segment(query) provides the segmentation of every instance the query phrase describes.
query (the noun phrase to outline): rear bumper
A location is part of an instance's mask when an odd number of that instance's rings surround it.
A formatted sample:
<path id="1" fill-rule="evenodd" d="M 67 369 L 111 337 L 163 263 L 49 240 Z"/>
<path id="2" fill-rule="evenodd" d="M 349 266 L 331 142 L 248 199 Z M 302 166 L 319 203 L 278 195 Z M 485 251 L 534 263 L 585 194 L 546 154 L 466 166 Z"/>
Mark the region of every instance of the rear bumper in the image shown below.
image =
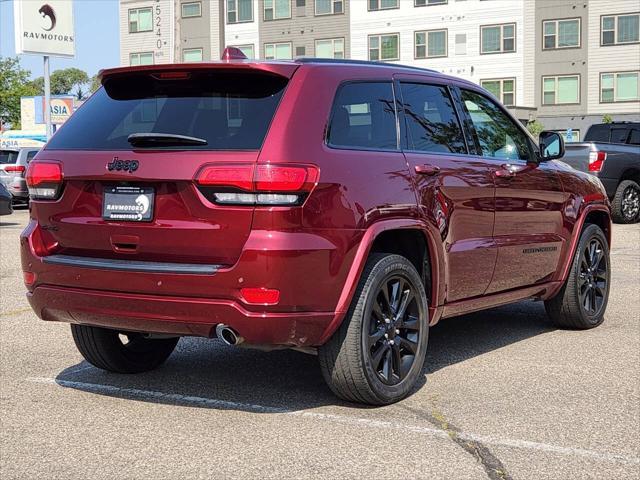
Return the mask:
<path id="1" fill-rule="evenodd" d="M 26 294 L 31 305 L 40 318 L 47 321 L 57 321 L 98 326 L 126 331 L 141 331 L 155 333 L 209 337 L 215 337 L 215 326 L 220 323 L 228 325 L 238 332 L 248 344 L 306 346 L 316 345 L 335 315 L 331 312 L 277 313 L 257 313 L 248 311 L 234 301 L 105 292 L 43 285 Z"/>

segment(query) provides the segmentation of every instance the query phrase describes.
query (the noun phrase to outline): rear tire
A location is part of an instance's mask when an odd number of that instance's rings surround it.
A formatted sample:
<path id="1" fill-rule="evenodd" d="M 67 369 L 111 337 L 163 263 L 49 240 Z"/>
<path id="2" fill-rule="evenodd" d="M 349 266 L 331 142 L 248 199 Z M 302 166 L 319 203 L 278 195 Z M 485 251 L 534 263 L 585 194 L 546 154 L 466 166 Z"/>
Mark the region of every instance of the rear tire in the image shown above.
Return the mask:
<path id="1" fill-rule="evenodd" d="M 629 224 L 638 222 L 640 219 L 640 187 L 635 181 L 629 180 L 623 180 L 618 186 L 612 202 L 612 214 L 613 220 L 617 223 Z"/>
<path id="2" fill-rule="evenodd" d="M 552 322 L 560 328 L 581 329 L 589 329 L 600 325 L 604 320 L 604 313 L 607 307 L 610 284 L 610 262 L 608 245 L 605 235 L 597 225 L 590 224 L 585 226 L 578 243 L 570 269 L 568 278 L 560 291 L 556 296 L 544 302 L 545 308 Z"/>
<path id="3" fill-rule="evenodd" d="M 320 347 L 318 353 L 322 373 L 331 390 L 340 398 L 349 401 L 374 405 L 384 405 L 396 402 L 407 396 L 421 375 L 426 353 L 428 337 L 428 302 L 420 276 L 412 264 L 403 256 L 388 254 L 373 254 L 367 262 L 356 290 L 352 304 L 342 324 L 327 343 Z"/>
<path id="4" fill-rule="evenodd" d="M 145 338 L 141 333 L 125 332 L 119 332 L 115 330 L 91 326 L 71 324 L 71 329 L 74 341 L 79 351 L 86 360 L 97 368 L 117 373 L 139 373 L 151 370 L 163 363 L 172 353 L 177 343 L 180 338 L 156 339 Z M 122 336 L 127 337 L 127 341 L 123 341 Z"/>

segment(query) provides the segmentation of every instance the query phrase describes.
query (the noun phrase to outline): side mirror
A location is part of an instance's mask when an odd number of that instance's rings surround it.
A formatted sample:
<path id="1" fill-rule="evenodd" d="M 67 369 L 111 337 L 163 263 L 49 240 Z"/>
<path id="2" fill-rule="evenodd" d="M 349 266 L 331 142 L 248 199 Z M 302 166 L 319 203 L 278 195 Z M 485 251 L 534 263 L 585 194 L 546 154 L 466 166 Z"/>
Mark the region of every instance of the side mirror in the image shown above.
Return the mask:
<path id="1" fill-rule="evenodd" d="M 539 138 L 540 160 L 543 161 L 558 159 L 563 157 L 565 153 L 565 148 L 564 141 L 561 135 L 555 132 L 549 131 L 544 131 L 540 133 Z"/>

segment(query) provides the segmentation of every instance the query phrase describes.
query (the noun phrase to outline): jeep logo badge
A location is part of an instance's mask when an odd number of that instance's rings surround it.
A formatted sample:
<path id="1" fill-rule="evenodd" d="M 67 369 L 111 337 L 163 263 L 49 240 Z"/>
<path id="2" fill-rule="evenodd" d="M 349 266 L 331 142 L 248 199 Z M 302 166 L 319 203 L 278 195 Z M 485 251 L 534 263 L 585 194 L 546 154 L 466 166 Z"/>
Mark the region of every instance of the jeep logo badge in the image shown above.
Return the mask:
<path id="1" fill-rule="evenodd" d="M 139 165 L 139 161 L 135 160 L 121 160 L 117 158 L 119 157 L 114 157 L 112 162 L 108 163 L 106 166 L 107 170 L 110 171 L 116 170 L 117 171 L 123 171 L 127 172 L 132 173 L 138 169 Z"/>

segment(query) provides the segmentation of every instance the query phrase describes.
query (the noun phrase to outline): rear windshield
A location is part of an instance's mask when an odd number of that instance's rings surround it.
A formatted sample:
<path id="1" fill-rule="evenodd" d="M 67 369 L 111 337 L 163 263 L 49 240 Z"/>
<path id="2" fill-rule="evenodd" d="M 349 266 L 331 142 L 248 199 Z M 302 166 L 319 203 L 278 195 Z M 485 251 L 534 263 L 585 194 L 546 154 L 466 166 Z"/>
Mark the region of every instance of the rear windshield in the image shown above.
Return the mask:
<path id="1" fill-rule="evenodd" d="M 16 163 L 18 155 L 18 152 L 9 150 L 0 150 L 0 164 L 12 164 Z"/>
<path id="2" fill-rule="evenodd" d="M 50 141 L 47 148 L 57 150 L 132 150 L 127 136 L 136 133 L 158 133 L 188 136 L 206 140 L 206 145 L 187 145 L 171 148 L 175 149 L 214 150 L 256 150 L 260 148 L 288 80 L 282 77 L 261 72 L 218 71 L 191 74 L 187 79 L 168 80 L 156 78 L 158 74 L 138 74 L 110 79 L 68 120 L 64 126 Z"/>

